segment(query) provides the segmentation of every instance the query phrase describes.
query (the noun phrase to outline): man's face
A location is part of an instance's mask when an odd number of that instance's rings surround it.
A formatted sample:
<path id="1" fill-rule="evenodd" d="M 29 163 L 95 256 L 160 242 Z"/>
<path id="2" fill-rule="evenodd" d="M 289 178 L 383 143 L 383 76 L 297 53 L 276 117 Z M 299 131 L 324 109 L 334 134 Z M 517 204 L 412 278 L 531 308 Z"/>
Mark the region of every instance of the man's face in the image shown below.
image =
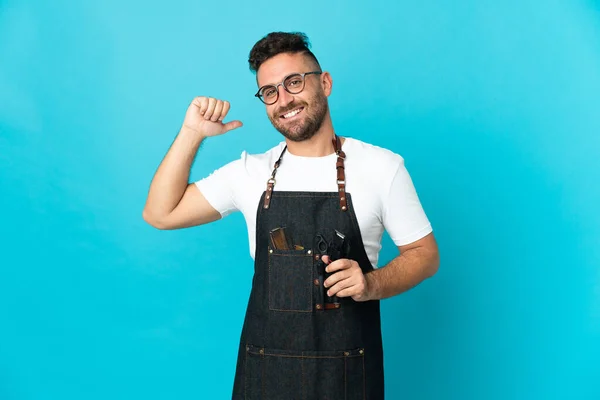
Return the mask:
<path id="1" fill-rule="evenodd" d="M 288 139 L 297 142 L 307 140 L 313 137 L 320 128 L 327 114 L 328 109 L 327 96 L 329 94 L 328 73 L 322 75 L 316 74 L 306 75 L 303 91 L 297 94 L 290 94 L 282 86 L 278 87 L 279 94 L 277 102 L 271 105 L 266 105 L 267 114 L 274 127 Z M 283 53 L 269 59 L 262 64 L 257 72 L 257 80 L 259 87 L 269 84 L 277 84 L 290 74 L 314 71 L 319 69 L 315 62 L 308 57 L 299 53 L 295 54 Z"/>

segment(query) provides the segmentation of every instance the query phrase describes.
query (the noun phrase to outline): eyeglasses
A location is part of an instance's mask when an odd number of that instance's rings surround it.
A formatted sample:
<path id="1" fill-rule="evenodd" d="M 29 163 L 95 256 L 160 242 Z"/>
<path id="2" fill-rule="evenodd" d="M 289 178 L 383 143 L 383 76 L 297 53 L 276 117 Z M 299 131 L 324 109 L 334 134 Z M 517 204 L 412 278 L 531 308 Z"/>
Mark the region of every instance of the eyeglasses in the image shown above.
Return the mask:
<path id="1" fill-rule="evenodd" d="M 259 89 L 255 96 L 259 98 L 264 104 L 271 105 L 277 102 L 279 96 L 279 92 L 278 90 L 279 86 L 283 86 L 286 91 L 291 94 L 298 94 L 304 89 L 305 83 L 305 76 L 313 74 L 321 74 L 321 71 L 310 71 L 312 72 L 296 73 L 286 76 L 282 82 L 275 85 L 265 85 Z"/>

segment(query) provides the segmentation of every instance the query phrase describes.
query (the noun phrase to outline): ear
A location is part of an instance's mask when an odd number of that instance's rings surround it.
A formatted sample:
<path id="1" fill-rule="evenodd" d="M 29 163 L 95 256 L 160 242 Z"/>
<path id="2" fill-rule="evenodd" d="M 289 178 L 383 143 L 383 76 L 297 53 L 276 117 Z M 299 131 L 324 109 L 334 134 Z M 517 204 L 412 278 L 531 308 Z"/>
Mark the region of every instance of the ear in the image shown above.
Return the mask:
<path id="1" fill-rule="evenodd" d="M 330 73 L 325 71 L 321 75 L 321 83 L 324 93 L 327 97 L 330 96 L 332 89 L 332 78 Z"/>

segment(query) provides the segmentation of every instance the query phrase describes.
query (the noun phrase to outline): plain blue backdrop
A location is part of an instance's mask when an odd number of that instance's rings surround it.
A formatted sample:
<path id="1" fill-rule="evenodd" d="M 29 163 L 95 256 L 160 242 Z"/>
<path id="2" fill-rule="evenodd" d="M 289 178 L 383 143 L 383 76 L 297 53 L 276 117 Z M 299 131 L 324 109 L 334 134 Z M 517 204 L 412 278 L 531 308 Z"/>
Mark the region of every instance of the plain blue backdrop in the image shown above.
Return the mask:
<path id="1" fill-rule="evenodd" d="M 403 156 L 438 239 L 442 257 L 439 273 L 412 291 L 382 302 L 388 399 L 600 399 L 600 7 L 597 1 L 498 1 L 309 1 L 293 2 L 243 1 L 0 1 L 0 400 L 223 399 L 230 397 L 237 345 L 253 273 L 244 221 L 239 213 L 210 225 L 177 231 L 158 231 L 143 222 L 141 215 L 151 177 L 175 136 L 191 99 L 201 94 L 231 101 L 230 118 L 243 120 L 244 127 L 204 144 L 193 168 L 192 179 L 197 180 L 246 151 L 262 152 L 281 140 L 255 97 L 256 84 L 246 62 L 251 45 L 271 30 L 298 30 L 307 33 L 324 68 L 332 73 L 334 84 L 330 105 L 336 132 L 392 149 Z M 393 258 L 397 251 L 386 235 L 381 264 Z"/>

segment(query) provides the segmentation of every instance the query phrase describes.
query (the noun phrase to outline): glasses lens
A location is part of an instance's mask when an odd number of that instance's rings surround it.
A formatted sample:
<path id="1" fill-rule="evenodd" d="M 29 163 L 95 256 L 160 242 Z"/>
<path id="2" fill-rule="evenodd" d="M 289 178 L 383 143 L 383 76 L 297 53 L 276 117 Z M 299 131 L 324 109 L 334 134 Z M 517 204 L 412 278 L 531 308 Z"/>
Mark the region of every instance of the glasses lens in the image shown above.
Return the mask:
<path id="1" fill-rule="evenodd" d="M 276 101 L 278 96 L 277 89 L 275 86 L 266 86 L 261 89 L 261 90 L 259 94 L 264 102 L 268 104 L 272 104 Z"/>
<path id="2" fill-rule="evenodd" d="M 284 84 L 287 90 L 291 93 L 295 94 L 299 93 L 303 90 L 304 84 L 304 80 L 301 74 L 295 74 L 290 76 L 285 80 Z"/>

